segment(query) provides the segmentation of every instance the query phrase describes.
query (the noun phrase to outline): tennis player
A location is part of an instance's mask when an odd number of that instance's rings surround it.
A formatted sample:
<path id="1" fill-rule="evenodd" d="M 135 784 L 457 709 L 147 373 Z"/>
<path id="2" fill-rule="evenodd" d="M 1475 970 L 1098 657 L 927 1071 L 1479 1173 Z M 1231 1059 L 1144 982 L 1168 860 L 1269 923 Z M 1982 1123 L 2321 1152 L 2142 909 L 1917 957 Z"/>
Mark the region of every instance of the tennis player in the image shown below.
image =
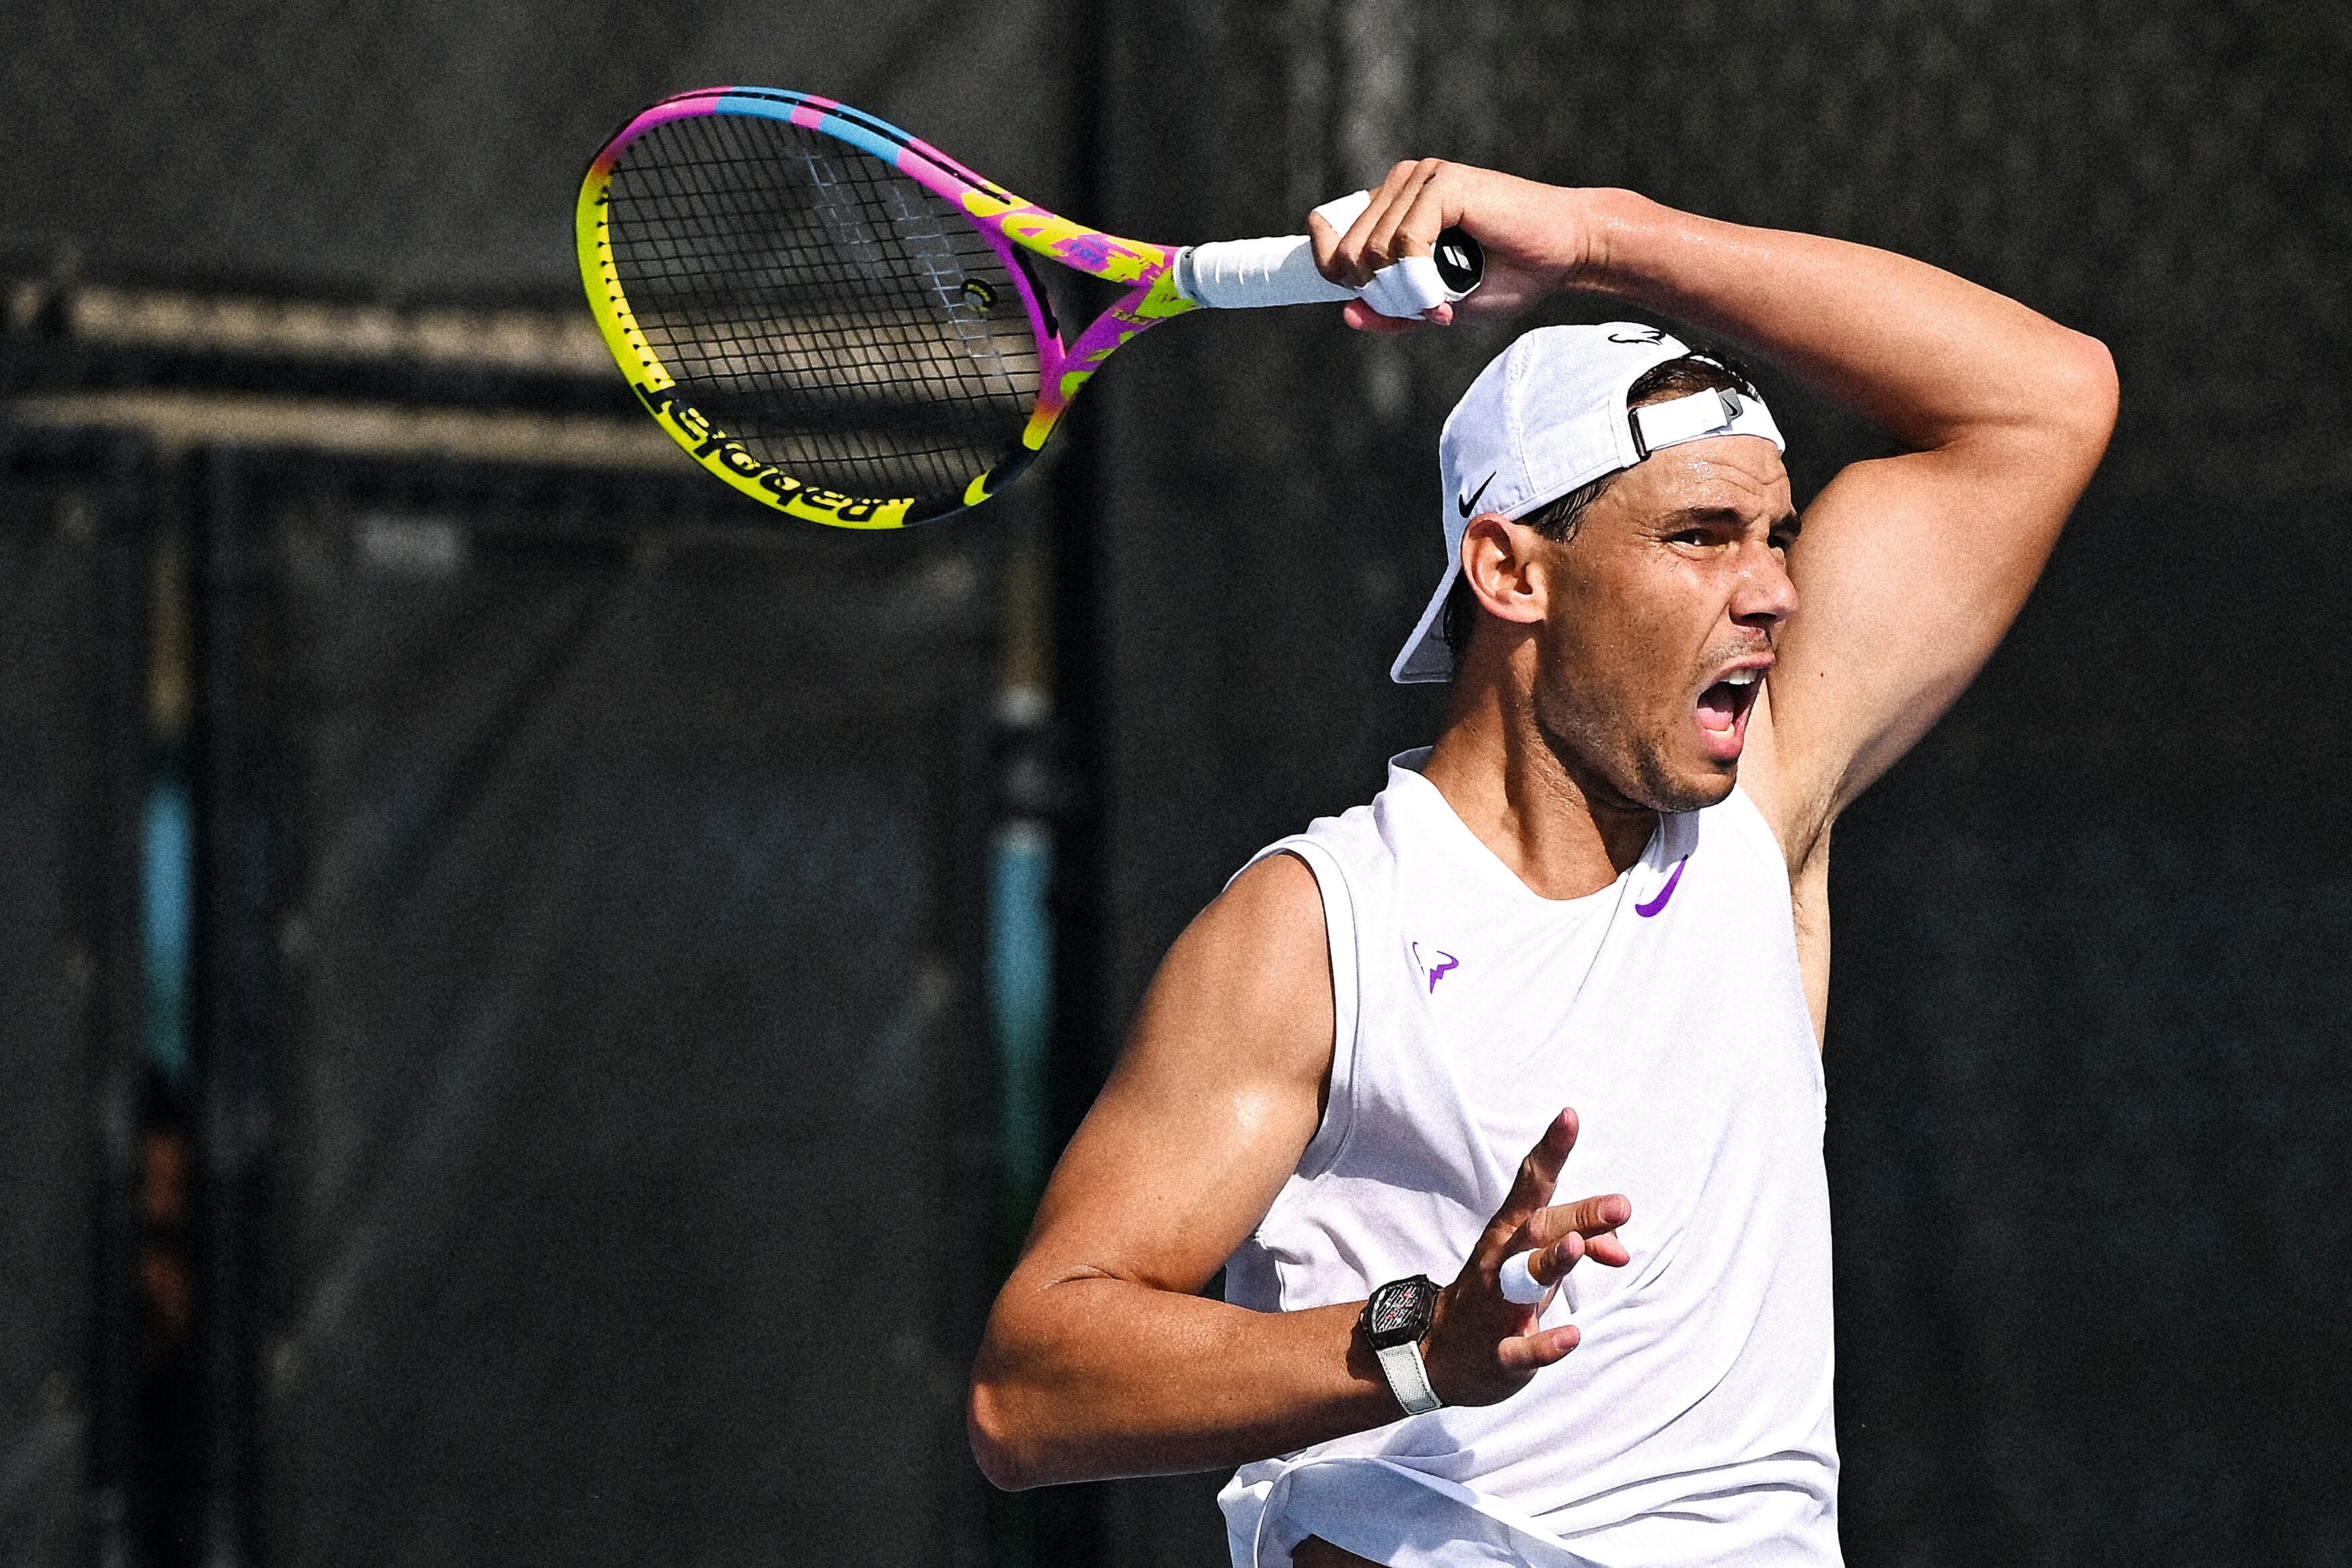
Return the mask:
<path id="1" fill-rule="evenodd" d="M 1622 191 L 1559 189 L 1430 160 L 1396 167 L 1344 236 L 1314 225 L 1318 265 L 1350 284 L 1459 224 L 1485 246 L 1487 280 L 1464 310 L 1513 310 L 1561 289 L 1600 294 L 1769 361 L 1890 431 L 1902 453 L 1847 468 L 1798 516 L 1774 419 L 1738 363 L 1639 324 L 1549 328 L 1523 335 L 1470 385 L 1440 437 L 1444 572 L 1391 676 L 1453 683 L 1437 743 L 1395 759 L 1377 799 L 1268 847 L 1176 942 L 1149 992 L 1122 1061 L 1059 1164 L 1022 1260 L 997 1301 L 971 1391 L 971 1443 L 1002 1487 L 1239 1465 L 1223 1497 L 1235 1564 L 1821 1566 L 1840 1563 L 1821 1040 L 1829 979 L 1828 847 L 1840 812 L 1919 739 L 1971 679 L 2016 615 L 2110 435 L 2117 385 L 2102 345 L 1933 267 L 1850 243 L 1708 221 Z M 1318 594 L 1326 571 L 1299 559 L 1295 591 Z M 1359 301 L 1345 307 L 1357 327 L 1392 330 Z M 1225 1302 L 1195 1294 L 1224 1266 Z"/>

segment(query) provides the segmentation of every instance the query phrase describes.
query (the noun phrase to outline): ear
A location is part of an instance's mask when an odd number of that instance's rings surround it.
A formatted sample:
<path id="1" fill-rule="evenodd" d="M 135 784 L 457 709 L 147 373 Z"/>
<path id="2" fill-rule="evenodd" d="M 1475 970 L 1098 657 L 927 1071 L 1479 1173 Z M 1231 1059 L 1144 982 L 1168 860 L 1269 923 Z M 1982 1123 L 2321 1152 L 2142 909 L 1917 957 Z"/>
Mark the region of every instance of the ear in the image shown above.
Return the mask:
<path id="1" fill-rule="evenodd" d="M 1541 622 L 1546 612 L 1547 588 L 1543 568 L 1536 554 L 1542 537 L 1529 528 L 1490 512 L 1473 518 L 1465 527 L 1461 550 L 1461 573 L 1484 609 L 1502 620 L 1521 625 Z"/>

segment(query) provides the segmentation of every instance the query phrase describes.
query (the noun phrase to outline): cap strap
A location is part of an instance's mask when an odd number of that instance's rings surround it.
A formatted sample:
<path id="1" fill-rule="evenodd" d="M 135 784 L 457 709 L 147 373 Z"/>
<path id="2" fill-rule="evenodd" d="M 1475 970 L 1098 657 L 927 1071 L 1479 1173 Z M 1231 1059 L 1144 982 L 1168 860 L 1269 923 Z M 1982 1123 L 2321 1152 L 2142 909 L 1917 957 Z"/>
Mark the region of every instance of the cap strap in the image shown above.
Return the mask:
<path id="1" fill-rule="evenodd" d="M 1721 435 L 1739 434 L 1762 436 L 1785 451 L 1785 442 L 1762 399 L 1729 391 L 1705 390 L 1682 398 L 1633 409 L 1628 416 L 1635 445 L 1643 458 L 1664 447 Z"/>

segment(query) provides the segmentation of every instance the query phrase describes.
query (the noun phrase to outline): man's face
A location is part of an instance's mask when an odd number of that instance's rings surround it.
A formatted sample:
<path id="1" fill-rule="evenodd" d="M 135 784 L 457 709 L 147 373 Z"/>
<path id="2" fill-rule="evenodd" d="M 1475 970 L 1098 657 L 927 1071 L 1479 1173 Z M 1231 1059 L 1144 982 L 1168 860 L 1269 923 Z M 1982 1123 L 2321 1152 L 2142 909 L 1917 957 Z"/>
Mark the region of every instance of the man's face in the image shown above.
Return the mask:
<path id="1" fill-rule="evenodd" d="M 1797 603 L 1784 559 L 1798 529 L 1786 472 L 1774 444 L 1758 436 L 1723 436 L 1669 447 L 1616 477 L 1564 543 L 1545 542 L 1549 599 L 1536 639 L 1535 720 L 1584 789 L 1657 811 L 1688 811 L 1722 800 L 1734 786 L 1750 711 L 1772 662 L 1774 637 Z"/>

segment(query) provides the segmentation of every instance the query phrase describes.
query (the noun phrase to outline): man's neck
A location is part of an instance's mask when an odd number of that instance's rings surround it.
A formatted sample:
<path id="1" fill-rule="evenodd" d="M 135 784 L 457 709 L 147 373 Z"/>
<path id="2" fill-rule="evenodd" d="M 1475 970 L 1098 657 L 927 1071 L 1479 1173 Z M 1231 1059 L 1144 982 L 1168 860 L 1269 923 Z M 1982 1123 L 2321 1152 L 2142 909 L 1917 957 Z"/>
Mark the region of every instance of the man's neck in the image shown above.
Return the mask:
<path id="1" fill-rule="evenodd" d="M 1604 889 L 1640 857 L 1656 826 L 1657 812 L 1620 798 L 1553 745 L 1535 721 L 1532 705 L 1500 681 L 1457 685 L 1443 731 L 1422 771 L 1475 836 L 1532 890 L 1543 898 L 1570 900 Z"/>

